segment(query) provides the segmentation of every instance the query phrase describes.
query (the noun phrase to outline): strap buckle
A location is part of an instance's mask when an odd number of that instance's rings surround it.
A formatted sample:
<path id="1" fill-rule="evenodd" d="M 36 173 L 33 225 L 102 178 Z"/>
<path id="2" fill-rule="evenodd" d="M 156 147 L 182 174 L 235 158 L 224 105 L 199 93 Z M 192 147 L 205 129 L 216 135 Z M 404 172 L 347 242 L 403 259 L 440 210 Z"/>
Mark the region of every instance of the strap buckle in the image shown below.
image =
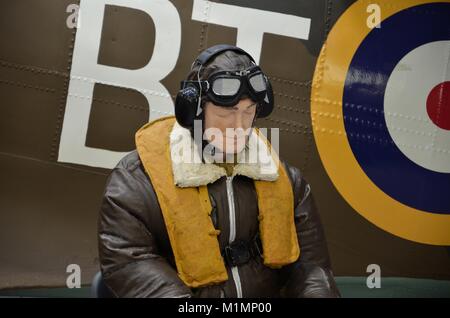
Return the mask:
<path id="1" fill-rule="evenodd" d="M 224 248 L 223 252 L 223 256 L 227 264 L 232 267 L 242 265 L 248 262 L 253 258 L 258 257 L 262 255 L 260 244 L 260 240 L 257 236 L 256 238 L 249 242 L 247 242 L 240 240 L 232 243 Z"/>

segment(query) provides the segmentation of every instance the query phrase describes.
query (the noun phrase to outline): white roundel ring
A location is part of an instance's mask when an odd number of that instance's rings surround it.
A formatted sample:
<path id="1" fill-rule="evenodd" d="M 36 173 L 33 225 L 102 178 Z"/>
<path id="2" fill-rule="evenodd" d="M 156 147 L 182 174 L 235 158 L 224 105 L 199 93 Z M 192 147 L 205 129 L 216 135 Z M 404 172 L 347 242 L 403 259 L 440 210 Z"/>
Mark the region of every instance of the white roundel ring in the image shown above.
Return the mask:
<path id="1" fill-rule="evenodd" d="M 437 114 L 443 116 L 447 114 L 444 109 L 450 106 L 443 103 L 442 99 L 439 99 L 440 103 L 431 103 L 429 98 L 435 88 L 450 80 L 450 41 L 437 41 L 425 44 L 411 51 L 398 62 L 388 80 L 386 88 L 384 101 L 385 119 L 390 135 L 397 146 L 410 160 L 427 169 L 438 172 L 450 173 L 450 129 L 447 129 L 447 117 L 441 119 L 442 125 L 436 124 L 432 119 L 427 108 L 428 99 L 428 109 L 433 108 Z"/>

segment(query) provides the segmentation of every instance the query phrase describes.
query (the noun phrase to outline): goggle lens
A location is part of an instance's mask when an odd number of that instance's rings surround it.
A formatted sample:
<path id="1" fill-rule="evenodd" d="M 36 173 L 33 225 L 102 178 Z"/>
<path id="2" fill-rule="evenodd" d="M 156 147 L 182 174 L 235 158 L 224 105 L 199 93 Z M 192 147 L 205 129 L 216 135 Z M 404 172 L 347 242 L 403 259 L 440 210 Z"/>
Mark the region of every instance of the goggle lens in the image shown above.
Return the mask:
<path id="1" fill-rule="evenodd" d="M 216 95 L 221 96 L 233 96 L 237 94 L 239 90 L 241 84 L 239 79 L 235 78 L 227 78 L 221 77 L 223 78 L 219 78 L 215 79 L 212 85 L 212 90 Z"/>
<path id="2" fill-rule="evenodd" d="M 256 93 L 258 93 L 266 90 L 266 86 L 264 76 L 263 78 L 263 74 L 259 73 L 249 78 L 249 82 L 252 87 Z"/>

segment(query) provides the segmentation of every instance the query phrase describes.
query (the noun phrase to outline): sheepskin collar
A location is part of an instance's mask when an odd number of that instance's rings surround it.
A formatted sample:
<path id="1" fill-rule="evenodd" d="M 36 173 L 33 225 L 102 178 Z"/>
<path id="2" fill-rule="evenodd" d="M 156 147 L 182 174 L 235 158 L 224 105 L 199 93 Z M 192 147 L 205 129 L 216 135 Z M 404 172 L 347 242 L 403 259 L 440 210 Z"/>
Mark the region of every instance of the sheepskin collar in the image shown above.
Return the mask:
<path id="1" fill-rule="evenodd" d="M 194 142 L 189 130 L 181 126 L 175 121 L 174 125 L 170 134 L 170 153 L 172 161 L 172 167 L 175 185 L 179 187 L 196 187 L 208 184 L 214 182 L 223 176 L 227 175 L 226 170 L 222 167 L 216 164 L 205 155 L 203 162 L 201 159 L 198 145 Z M 247 145 L 238 155 L 238 163 L 234 166 L 233 175 L 243 175 L 255 180 L 274 181 L 278 179 L 278 155 L 272 157 L 264 140 L 256 132 L 254 127 Z M 243 158 L 250 158 L 252 153 L 258 156 L 253 155 L 254 160 L 243 160 Z"/>

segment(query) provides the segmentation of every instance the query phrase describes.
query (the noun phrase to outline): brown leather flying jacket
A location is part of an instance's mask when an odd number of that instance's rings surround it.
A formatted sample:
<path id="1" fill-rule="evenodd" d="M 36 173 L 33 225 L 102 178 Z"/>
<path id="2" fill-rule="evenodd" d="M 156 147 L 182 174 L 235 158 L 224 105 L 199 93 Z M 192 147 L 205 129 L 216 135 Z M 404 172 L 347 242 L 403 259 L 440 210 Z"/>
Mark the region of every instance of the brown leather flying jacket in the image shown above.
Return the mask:
<path id="1" fill-rule="evenodd" d="M 112 171 L 107 181 L 100 212 L 98 228 L 98 240 L 101 269 L 104 281 L 114 295 L 120 297 L 340 297 L 339 291 L 336 286 L 331 268 L 325 237 L 310 187 L 298 169 L 281 160 L 291 181 L 294 197 L 294 213 L 297 235 L 301 251 L 300 256 L 295 262 L 279 269 L 272 269 L 265 266 L 259 255 L 253 255 L 247 263 L 236 266 L 226 266 L 229 279 L 223 283 L 197 288 L 188 288 L 178 276 L 168 234 L 154 188 L 136 150 L 123 158 Z M 258 202 L 252 177 L 237 174 L 232 178 L 225 175 L 207 185 L 212 208 L 211 217 L 215 228 L 220 230 L 219 245 L 222 251 L 229 243 L 230 231 L 235 231 L 236 240 L 250 242 L 258 233 Z M 231 182 L 234 215 L 230 216 L 230 187 L 225 184 Z"/>

